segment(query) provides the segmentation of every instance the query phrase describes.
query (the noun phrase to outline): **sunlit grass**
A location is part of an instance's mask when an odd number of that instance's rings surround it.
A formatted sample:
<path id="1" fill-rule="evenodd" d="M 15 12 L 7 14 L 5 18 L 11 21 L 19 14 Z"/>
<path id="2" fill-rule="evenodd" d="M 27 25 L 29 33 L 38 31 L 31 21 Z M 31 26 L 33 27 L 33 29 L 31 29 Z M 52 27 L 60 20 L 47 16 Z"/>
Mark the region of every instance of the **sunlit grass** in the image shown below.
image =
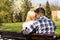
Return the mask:
<path id="1" fill-rule="evenodd" d="M 0 30 L 5 31 L 17 32 L 20 32 L 22 28 L 22 22 L 20 23 L 2 23 L 1 27 L 0 25 Z"/>
<path id="2" fill-rule="evenodd" d="M 56 31 L 55 32 L 56 34 L 60 34 L 60 21 L 55 21 L 56 27 Z"/>
<path id="3" fill-rule="evenodd" d="M 22 30 L 22 26 L 23 22 L 19 22 L 21 23 L 4 23 L 0 24 L 0 30 L 5 31 L 16 32 L 20 32 Z M 60 21 L 55 21 L 56 27 L 57 28 L 55 32 L 55 34 L 60 34 Z"/>

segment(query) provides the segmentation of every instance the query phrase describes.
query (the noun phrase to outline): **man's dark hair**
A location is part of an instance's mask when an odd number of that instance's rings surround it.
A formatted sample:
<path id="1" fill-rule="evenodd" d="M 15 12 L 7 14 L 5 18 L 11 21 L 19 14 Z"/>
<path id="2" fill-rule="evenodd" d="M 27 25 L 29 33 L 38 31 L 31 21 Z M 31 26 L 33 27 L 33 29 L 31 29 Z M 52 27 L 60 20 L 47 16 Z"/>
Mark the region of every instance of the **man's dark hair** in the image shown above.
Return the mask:
<path id="1" fill-rule="evenodd" d="M 38 8 L 35 10 L 33 11 L 38 14 L 39 12 L 44 14 L 45 16 L 45 12 L 44 8 Z"/>

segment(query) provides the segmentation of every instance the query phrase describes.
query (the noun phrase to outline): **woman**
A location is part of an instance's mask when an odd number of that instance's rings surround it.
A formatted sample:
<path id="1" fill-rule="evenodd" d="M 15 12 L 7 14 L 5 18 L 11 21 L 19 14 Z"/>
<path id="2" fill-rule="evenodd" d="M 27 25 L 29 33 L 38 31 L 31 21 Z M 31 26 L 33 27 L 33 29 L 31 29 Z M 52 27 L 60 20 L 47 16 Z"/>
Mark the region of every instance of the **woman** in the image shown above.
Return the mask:
<path id="1" fill-rule="evenodd" d="M 23 31 L 27 28 L 26 27 L 30 28 L 28 26 L 32 24 L 35 19 L 35 15 L 34 11 L 29 11 L 27 15 L 26 21 L 23 23 L 23 27 L 22 29 Z M 25 32 L 23 32 L 23 34 L 28 34 Z M 28 30 L 27 29 L 27 31 L 28 31 Z"/>

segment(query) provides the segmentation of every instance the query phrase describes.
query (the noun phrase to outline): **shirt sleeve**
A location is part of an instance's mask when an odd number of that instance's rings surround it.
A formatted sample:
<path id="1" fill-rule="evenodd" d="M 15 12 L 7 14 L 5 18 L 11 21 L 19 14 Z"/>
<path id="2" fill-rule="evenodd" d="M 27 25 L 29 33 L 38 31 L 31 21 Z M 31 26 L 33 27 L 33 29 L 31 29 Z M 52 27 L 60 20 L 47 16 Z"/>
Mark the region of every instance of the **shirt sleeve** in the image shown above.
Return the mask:
<path id="1" fill-rule="evenodd" d="M 55 21 L 51 21 L 53 22 L 54 30 L 56 30 L 56 26 L 54 22 Z"/>
<path id="2" fill-rule="evenodd" d="M 23 23 L 23 26 L 22 31 L 23 29 L 26 33 L 27 34 L 31 33 L 33 30 L 31 27 L 32 24 L 30 23 Z"/>
<path id="3" fill-rule="evenodd" d="M 52 33 L 54 33 L 56 28 L 55 24 L 52 20 L 50 25 L 51 27 L 51 29 L 50 29 Z"/>

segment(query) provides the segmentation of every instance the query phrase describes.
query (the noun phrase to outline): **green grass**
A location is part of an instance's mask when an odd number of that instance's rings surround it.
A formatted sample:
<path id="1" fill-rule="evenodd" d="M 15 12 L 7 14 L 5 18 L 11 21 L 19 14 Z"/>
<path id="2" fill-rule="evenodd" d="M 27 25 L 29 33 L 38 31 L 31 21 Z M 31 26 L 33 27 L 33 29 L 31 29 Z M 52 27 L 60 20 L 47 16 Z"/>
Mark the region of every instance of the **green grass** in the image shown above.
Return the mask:
<path id="1" fill-rule="evenodd" d="M 55 32 L 56 34 L 60 34 L 60 21 L 55 21 L 56 27 L 57 28 Z"/>
<path id="2" fill-rule="evenodd" d="M 20 23 L 2 23 L 0 27 L 0 30 L 5 31 L 16 32 L 20 32 L 22 28 L 22 22 Z"/>
<path id="3" fill-rule="evenodd" d="M 22 29 L 22 23 L 24 22 L 19 22 L 21 23 L 4 23 L 0 24 L 0 30 L 5 31 L 16 32 L 20 32 Z M 56 34 L 60 34 L 60 21 L 55 21 L 56 26 L 57 28 L 55 32 Z"/>

